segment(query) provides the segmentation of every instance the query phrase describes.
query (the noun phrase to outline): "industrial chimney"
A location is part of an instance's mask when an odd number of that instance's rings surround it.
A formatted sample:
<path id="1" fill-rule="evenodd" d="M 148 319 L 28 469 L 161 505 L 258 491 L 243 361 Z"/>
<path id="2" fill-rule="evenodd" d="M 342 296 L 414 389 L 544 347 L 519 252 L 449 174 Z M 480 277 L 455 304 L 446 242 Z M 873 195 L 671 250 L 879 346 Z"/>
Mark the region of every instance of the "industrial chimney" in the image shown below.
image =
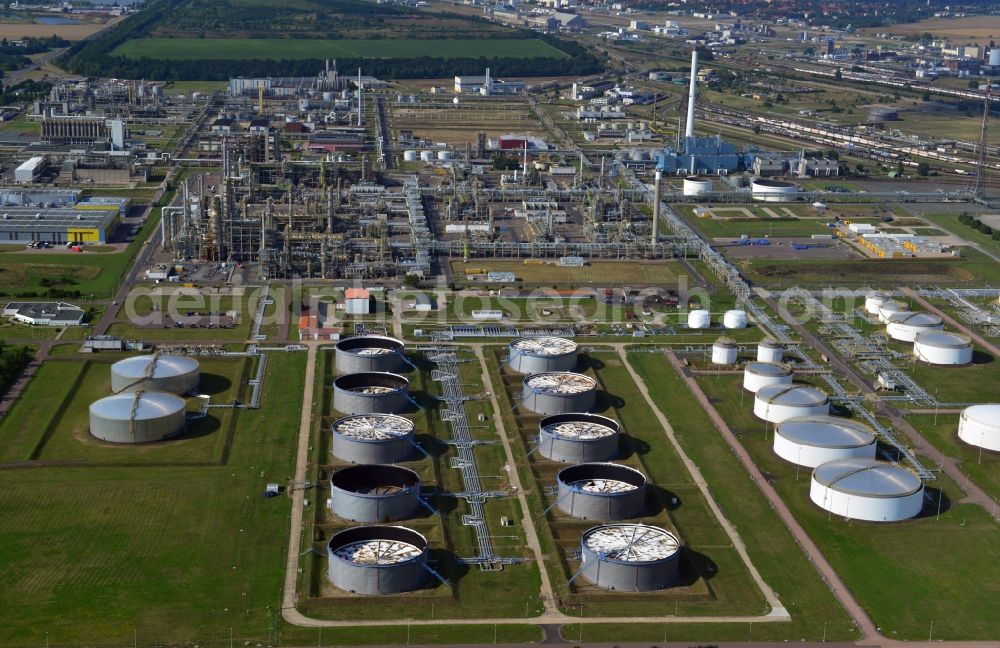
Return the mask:
<path id="1" fill-rule="evenodd" d="M 697 78 L 698 54 L 696 48 L 692 53 L 689 94 L 685 137 L 690 138 L 695 137 L 695 109 L 697 89 Z"/>
<path id="2" fill-rule="evenodd" d="M 651 244 L 656 245 L 658 241 L 658 228 L 660 204 L 661 170 L 657 170 L 655 174 L 654 197 L 654 202 L 652 212 L 652 225 Z"/>

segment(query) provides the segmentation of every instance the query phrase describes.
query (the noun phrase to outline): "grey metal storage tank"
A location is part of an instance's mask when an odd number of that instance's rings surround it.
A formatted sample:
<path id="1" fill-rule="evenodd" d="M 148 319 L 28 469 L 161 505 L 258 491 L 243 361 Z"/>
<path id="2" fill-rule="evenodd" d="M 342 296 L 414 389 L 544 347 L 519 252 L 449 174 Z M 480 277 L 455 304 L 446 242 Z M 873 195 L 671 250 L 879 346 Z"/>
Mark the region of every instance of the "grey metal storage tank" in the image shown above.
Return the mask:
<path id="1" fill-rule="evenodd" d="M 645 506 L 647 478 L 640 472 L 627 466 L 611 463 L 585 463 L 567 467 L 557 474 L 557 508 L 569 515 L 582 519 L 608 521 L 625 520 L 640 515 Z"/>
<path id="2" fill-rule="evenodd" d="M 381 523 L 405 519 L 413 515 L 419 504 L 420 483 L 419 476 L 413 471 L 400 466 L 367 464 L 352 466 L 338 470 L 332 476 L 330 481 L 331 487 L 330 511 L 344 520 L 367 523 Z"/>
<path id="3" fill-rule="evenodd" d="M 155 354 L 129 357 L 113 364 L 111 368 L 111 388 L 113 393 L 130 392 L 145 390 L 179 394 L 185 394 L 193 391 L 197 388 L 200 378 L 199 362 L 189 357 L 157 353 Z"/>
<path id="4" fill-rule="evenodd" d="M 93 436 L 101 440 L 114 443 L 135 444 L 159 441 L 174 435 L 183 429 L 186 418 L 186 401 L 175 395 L 162 392 L 146 391 L 116 393 L 91 404 L 89 410 L 90 432 Z"/>
<path id="5" fill-rule="evenodd" d="M 620 439 L 620 426 L 615 420 L 600 415 L 583 413 L 570 413 L 549 416 L 542 418 L 539 424 L 540 434 L 539 453 L 548 459 L 564 462 L 583 462 L 606 461 L 618 456 Z"/>
<path id="6" fill-rule="evenodd" d="M 639 524 L 613 524 L 593 528 L 584 533 L 581 542 L 582 565 L 580 574 L 593 584 L 606 589 L 633 592 L 654 591 L 667 588 L 675 582 L 678 573 L 681 544 L 676 536 L 661 528 Z"/>
<path id="7" fill-rule="evenodd" d="M 570 371 L 576 368 L 577 364 L 578 345 L 571 340 L 557 337 L 538 337 L 534 338 L 519 338 L 509 344 L 509 363 L 512 369 L 520 373 L 532 374 L 556 371 Z"/>
<path id="8" fill-rule="evenodd" d="M 558 414 L 576 412 L 586 412 L 593 408 L 596 401 L 597 381 L 587 375 L 570 372 L 547 372 L 528 376 L 523 380 L 522 403 L 528 410 L 542 414 Z"/>
<path id="9" fill-rule="evenodd" d="M 428 543 L 423 535 L 406 527 L 396 526 L 359 526 L 342 531 L 332 536 L 327 546 L 328 562 L 328 578 L 332 584 L 342 590 L 353 593 L 369 595 L 382 595 L 406 592 L 419 589 L 427 582 L 430 571 L 427 565 Z"/>
<path id="10" fill-rule="evenodd" d="M 415 447 L 414 433 L 415 427 L 412 421 L 400 416 L 388 414 L 384 415 L 374 414 L 349 416 L 339 419 L 333 423 L 331 450 L 334 456 L 344 461 L 361 464 L 390 464 L 409 459 L 413 454 Z"/>
<path id="11" fill-rule="evenodd" d="M 337 371 L 345 374 L 367 372 L 397 372 L 404 369 L 406 362 L 404 356 L 404 344 L 399 340 L 385 336 L 366 335 L 346 338 L 338 342 L 335 347 L 336 363 Z"/>
<path id="12" fill-rule="evenodd" d="M 410 404 L 409 393 L 409 381 L 401 375 L 384 372 L 364 372 L 343 375 L 334 379 L 334 408 L 346 414 L 388 414 L 400 412 Z"/>

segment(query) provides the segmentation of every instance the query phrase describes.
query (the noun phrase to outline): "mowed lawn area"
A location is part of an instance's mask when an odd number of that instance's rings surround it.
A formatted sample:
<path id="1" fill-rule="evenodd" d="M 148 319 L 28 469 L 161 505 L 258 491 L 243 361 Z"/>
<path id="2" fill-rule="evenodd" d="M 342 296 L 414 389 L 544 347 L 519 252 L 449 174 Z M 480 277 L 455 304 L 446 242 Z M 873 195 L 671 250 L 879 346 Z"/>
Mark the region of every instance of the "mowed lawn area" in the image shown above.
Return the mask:
<path id="1" fill-rule="evenodd" d="M 305 354 L 280 353 L 270 356 L 260 410 L 235 412 L 235 432 L 224 464 L 194 465 L 181 461 L 143 464 L 152 448 L 100 448 L 121 455 L 114 463 L 68 466 L 59 461 L 27 468 L 12 464 L 0 465 L 0 576 L 5 584 L 0 594 L 0 646 L 53 645 L 123 644 L 135 640 L 139 646 L 152 642 L 218 645 L 231 634 L 238 644 L 273 641 L 280 624 L 280 593 L 288 534 L 289 498 L 261 498 L 266 482 L 286 483 L 291 476 L 303 386 Z M 35 409 L 53 409 L 58 405 L 36 390 Z M 7 443 L 14 430 L 4 427 L 0 442 Z M 52 376 L 38 386 L 52 387 Z M 93 458 L 106 462 L 106 453 Z"/>
<path id="2" fill-rule="evenodd" d="M 178 60 L 316 59 L 329 57 L 360 58 L 415 58 L 420 57 L 451 58 L 486 57 L 511 58 L 566 57 L 564 52 L 538 39 L 369 39 L 347 40 L 285 39 L 210 39 L 188 38 L 145 38 L 127 41 L 113 52 L 117 55 L 132 58 L 144 58 Z"/>

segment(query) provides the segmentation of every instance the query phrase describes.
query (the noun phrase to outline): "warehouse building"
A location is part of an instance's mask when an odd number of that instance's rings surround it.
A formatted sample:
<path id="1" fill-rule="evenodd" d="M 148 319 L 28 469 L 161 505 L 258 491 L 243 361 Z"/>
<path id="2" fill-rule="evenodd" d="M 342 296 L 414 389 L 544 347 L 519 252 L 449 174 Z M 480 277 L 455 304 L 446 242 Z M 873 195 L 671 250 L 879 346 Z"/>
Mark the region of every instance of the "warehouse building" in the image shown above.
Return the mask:
<path id="1" fill-rule="evenodd" d="M 3 316 L 11 318 L 19 322 L 31 325 L 48 326 L 82 326 L 85 314 L 83 310 L 74 305 L 61 302 L 10 302 L 3 308 Z"/>
<path id="2" fill-rule="evenodd" d="M 6 207 L 0 208 L 0 242 L 31 242 L 36 241 L 56 244 L 75 243 L 104 244 L 110 241 L 119 222 L 119 209 L 113 205 L 96 205 L 89 208 L 76 207 L 68 209 L 50 208 L 22 208 Z"/>

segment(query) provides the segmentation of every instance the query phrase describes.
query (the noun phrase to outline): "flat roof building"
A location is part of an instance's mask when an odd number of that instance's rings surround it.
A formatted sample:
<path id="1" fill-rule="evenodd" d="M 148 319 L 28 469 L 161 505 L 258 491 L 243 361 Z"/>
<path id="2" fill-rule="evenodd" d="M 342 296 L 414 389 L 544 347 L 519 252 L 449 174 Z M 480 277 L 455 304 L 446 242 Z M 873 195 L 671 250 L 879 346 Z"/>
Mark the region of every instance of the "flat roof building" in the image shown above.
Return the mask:
<path id="1" fill-rule="evenodd" d="M 95 205 L 90 208 L 52 208 L 0 207 L 0 243 L 11 242 L 29 242 L 36 241 L 59 244 L 74 243 L 105 244 L 109 242 L 119 222 L 120 214 L 117 205 Z"/>
<path id="2" fill-rule="evenodd" d="M 12 318 L 17 321 L 31 325 L 50 326 L 78 326 L 82 325 L 85 314 L 83 310 L 74 305 L 61 302 L 10 302 L 3 308 L 3 316 Z"/>

